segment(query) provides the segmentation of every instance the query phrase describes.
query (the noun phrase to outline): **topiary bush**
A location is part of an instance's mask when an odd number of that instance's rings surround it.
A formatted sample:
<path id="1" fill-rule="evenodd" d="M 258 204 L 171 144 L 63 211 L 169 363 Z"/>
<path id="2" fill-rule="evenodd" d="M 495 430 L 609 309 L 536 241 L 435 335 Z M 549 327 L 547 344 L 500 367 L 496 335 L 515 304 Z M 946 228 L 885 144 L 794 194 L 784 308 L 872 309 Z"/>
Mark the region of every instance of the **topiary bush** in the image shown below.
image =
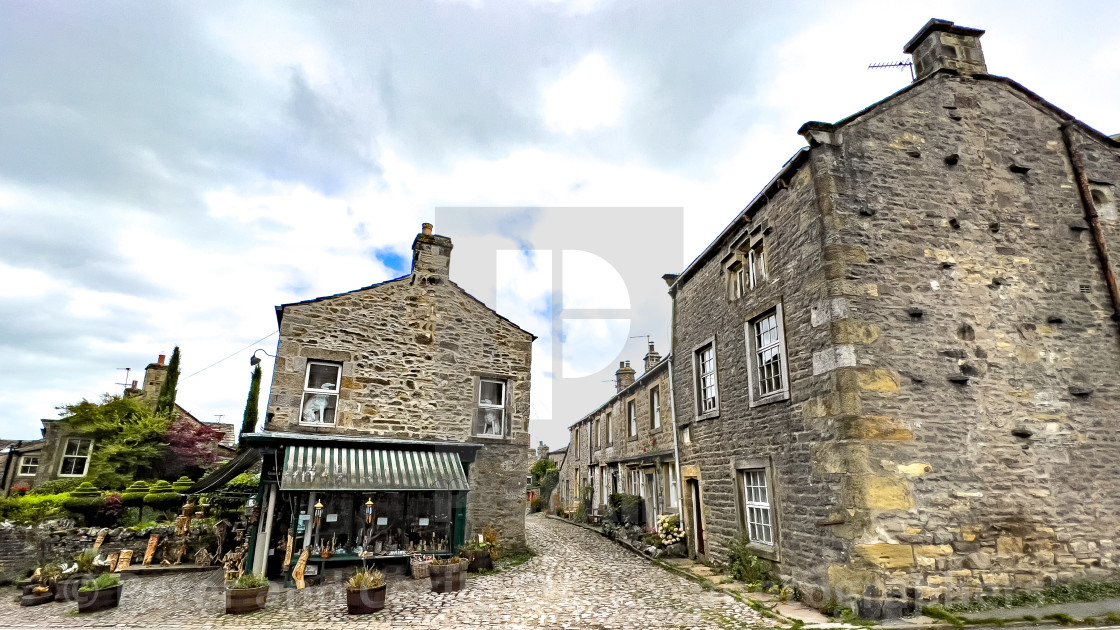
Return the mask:
<path id="1" fill-rule="evenodd" d="M 100 509 L 105 505 L 105 501 L 102 497 L 100 492 L 91 482 L 83 482 L 74 490 L 64 502 L 63 506 L 73 514 L 81 516 L 86 524 L 93 524 L 95 517 Z"/>
<path id="2" fill-rule="evenodd" d="M 128 507 L 140 507 L 144 505 L 144 498 L 150 490 L 149 484 L 143 481 L 135 481 L 125 489 L 121 495 L 122 502 Z"/>
<path id="3" fill-rule="evenodd" d="M 144 505 L 158 511 L 165 511 L 178 508 L 181 504 L 183 500 L 182 496 L 174 490 L 169 482 L 161 480 L 153 484 L 143 499 Z"/>
<path id="4" fill-rule="evenodd" d="M 181 476 L 180 478 L 171 484 L 172 488 L 177 492 L 185 495 L 194 484 L 193 480 L 186 476 Z"/>

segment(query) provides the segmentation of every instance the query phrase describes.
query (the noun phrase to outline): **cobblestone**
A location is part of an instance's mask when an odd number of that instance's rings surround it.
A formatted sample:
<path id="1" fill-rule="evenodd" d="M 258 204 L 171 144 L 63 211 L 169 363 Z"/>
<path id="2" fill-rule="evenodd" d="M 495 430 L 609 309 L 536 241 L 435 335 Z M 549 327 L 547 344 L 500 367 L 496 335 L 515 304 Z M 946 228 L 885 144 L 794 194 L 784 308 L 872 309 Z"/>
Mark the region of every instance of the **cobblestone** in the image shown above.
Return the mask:
<path id="1" fill-rule="evenodd" d="M 56 603 L 20 609 L 12 588 L 0 600 L 0 628 L 73 627 L 247 628 L 272 627 L 309 629 L 358 628 L 556 628 L 631 629 L 660 628 L 689 629 L 770 627 L 776 624 L 727 594 L 703 590 L 699 585 L 667 571 L 597 535 L 565 523 L 533 516 L 526 523 L 529 544 L 540 554 L 524 564 L 491 575 L 471 577 L 464 591 L 442 595 L 430 592 L 428 580 L 390 579 L 385 610 L 372 616 L 347 616 L 341 574 L 328 574 L 326 584 L 298 591 L 273 585 L 265 611 L 243 616 L 225 616 L 223 593 L 205 588 L 221 579 L 217 572 L 140 578 L 126 581 L 120 608 L 79 616 L 74 603 Z"/>

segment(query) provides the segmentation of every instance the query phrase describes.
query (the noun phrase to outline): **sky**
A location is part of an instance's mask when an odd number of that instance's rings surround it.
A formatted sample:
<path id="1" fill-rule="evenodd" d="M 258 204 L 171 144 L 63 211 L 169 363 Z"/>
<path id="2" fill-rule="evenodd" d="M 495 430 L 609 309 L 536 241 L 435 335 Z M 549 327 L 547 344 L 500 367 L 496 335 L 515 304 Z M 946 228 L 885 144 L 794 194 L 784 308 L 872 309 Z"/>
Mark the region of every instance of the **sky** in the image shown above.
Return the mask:
<path id="1" fill-rule="evenodd" d="M 663 354 L 669 350 L 669 301 L 659 277 L 683 269 L 805 142 L 795 132 L 806 120 L 836 121 L 908 85 L 907 71 L 866 69 L 869 63 L 903 61 L 902 47 L 931 16 L 989 31 L 981 40 L 990 73 L 1011 77 L 1103 133 L 1120 133 L 1120 35 L 1101 25 L 1120 24 L 1120 2 L 1012 2 L 686 2 L 593 0 L 502 2 L 69 2 L 0 0 L 0 438 L 33 439 L 58 406 L 121 390 L 126 380 L 141 379 L 144 366 L 179 345 L 183 356 L 178 402 L 201 420 L 241 423 L 253 349 L 276 350 L 275 305 L 350 290 L 408 273 L 411 241 L 425 220 L 455 241 L 451 278 L 535 335 L 532 437 L 556 448 L 567 443 L 567 427 L 610 397 L 617 360 L 640 364 L 648 336 Z M 584 309 L 583 318 L 560 321 L 564 309 Z"/>

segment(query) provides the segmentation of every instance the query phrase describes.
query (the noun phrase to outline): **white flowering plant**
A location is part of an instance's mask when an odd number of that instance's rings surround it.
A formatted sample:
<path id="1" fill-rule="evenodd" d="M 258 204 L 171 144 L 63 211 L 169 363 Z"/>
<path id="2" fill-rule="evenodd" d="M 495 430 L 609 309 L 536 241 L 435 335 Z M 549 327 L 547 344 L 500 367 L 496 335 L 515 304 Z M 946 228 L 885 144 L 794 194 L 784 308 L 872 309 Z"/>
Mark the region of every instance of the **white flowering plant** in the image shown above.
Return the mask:
<path id="1" fill-rule="evenodd" d="M 668 546 L 684 540 L 685 536 L 684 529 L 681 527 L 678 515 L 660 515 L 657 520 L 657 527 L 655 532 L 659 539 L 661 546 Z"/>

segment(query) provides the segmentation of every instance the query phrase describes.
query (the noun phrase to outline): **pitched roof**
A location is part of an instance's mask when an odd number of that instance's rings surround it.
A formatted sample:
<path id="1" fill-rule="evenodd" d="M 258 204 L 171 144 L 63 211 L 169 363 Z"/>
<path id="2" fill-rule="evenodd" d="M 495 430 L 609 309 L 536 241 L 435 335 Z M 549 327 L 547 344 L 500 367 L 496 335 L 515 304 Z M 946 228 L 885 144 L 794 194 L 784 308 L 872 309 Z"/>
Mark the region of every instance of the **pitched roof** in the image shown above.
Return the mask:
<path id="1" fill-rule="evenodd" d="M 203 423 L 210 428 L 223 434 L 223 436 L 219 443 L 221 445 L 230 448 L 236 447 L 236 430 L 234 424 L 230 423 L 214 422 L 207 422 Z"/>

